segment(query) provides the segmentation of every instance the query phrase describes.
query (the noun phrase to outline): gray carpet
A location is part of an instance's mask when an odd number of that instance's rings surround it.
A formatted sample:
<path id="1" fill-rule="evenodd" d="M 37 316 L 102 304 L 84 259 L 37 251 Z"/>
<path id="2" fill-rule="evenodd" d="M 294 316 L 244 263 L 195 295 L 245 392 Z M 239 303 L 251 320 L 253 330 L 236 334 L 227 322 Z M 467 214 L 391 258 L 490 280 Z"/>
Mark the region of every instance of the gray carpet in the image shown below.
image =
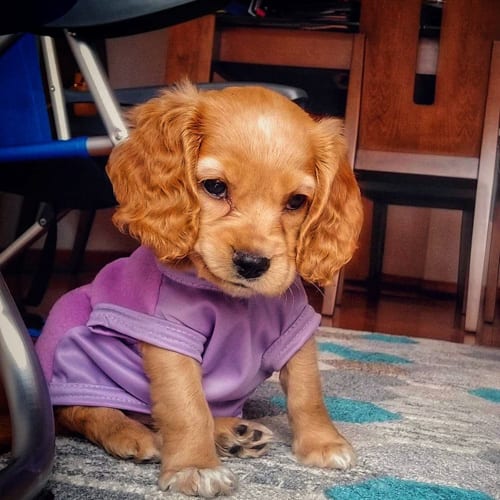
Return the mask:
<path id="1" fill-rule="evenodd" d="M 500 499 L 500 350 L 428 340 L 324 328 L 318 336 L 326 405 L 342 432 L 353 444 L 358 454 L 359 465 L 347 472 L 313 469 L 299 465 L 290 452 L 290 434 L 283 409 L 285 403 L 277 381 L 269 380 L 255 393 L 246 410 L 249 417 L 257 417 L 274 431 L 276 440 L 267 455 L 259 459 L 230 459 L 230 467 L 240 478 L 240 488 L 233 498 L 242 500 L 259 499 L 325 499 L 345 500 L 360 499 L 401 500 L 410 499 L 473 500 Z M 155 464 L 137 464 L 113 459 L 94 446 L 80 439 L 58 438 L 55 469 L 48 487 L 56 499 L 127 499 L 186 498 L 177 495 L 163 493 L 155 486 L 159 467 Z"/>

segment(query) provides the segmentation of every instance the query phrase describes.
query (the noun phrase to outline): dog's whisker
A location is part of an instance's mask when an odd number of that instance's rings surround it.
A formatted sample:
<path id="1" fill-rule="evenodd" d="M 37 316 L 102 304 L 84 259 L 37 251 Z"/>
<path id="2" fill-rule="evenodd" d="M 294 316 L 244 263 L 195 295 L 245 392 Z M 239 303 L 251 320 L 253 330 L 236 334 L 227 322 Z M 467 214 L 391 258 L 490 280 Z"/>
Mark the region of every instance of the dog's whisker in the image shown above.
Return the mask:
<path id="1" fill-rule="evenodd" d="M 318 291 L 322 298 L 323 296 L 323 299 L 325 295 L 324 288 L 320 286 L 313 282 L 308 284 L 313 287 L 316 291 Z"/>

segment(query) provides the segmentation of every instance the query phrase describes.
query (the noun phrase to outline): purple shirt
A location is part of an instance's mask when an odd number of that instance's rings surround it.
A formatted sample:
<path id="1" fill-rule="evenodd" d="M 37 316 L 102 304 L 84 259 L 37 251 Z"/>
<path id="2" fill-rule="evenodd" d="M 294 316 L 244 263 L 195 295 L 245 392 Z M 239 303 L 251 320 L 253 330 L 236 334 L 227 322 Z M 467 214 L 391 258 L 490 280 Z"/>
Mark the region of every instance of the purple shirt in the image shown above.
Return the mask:
<path id="1" fill-rule="evenodd" d="M 314 333 L 319 324 L 319 316 L 307 302 L 307 298 L 299 277 L 281 297 L 271 298 L 259 295 L 246 299 L 229 297 L 214 285 L 189 272 L 176 271 L 158 264 L 150 250 L 141 247 L 129 257 L 115 261 L 103 268 L 92 283 L 69 292 L 56 303 L 36 344 L 36 349 L 48 382 L 53 405 L 105 406 L 145 413 L 151 413 L 148 378 L 144 372 L 138 344 L 141 341 L 189 356 L 201 363 L 205 395 L 214 416 L 240 416 L 244 402 L 257 386 L 286 363 Z"/>

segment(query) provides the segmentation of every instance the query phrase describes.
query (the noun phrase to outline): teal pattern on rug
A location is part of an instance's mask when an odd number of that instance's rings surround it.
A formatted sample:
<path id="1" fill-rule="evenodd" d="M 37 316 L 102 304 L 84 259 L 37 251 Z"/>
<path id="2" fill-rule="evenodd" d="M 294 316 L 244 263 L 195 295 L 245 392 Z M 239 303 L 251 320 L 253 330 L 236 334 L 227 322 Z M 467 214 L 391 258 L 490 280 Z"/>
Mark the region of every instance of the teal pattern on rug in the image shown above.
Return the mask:
<path id="1" fill-rule="evenodd" d="M 469 391 L 469 394 L 471 394 L 487 400 L 491 401 L 495 403 L 500 403 L 500 390 L 493 388 L 478 388 Z"/>
<path id="2" fill-rule="evenodd" d="M 459 488 L 399 479 L 392 477 L 385 477 L 370 480 L 351 485 L 335 486 L 325 490 L 325 495 L 327 499 L 342 500 L 454 500 L 493 500 L 491 497 L 479 491 L 459 489 Z"/>
<path id="3" fill-rule="evenodd" d="M 368 340 L 385 342 L 388 343 L 411 344 L 418 344 L 418 341 L 408 337 L 404 336 L 393 335 L 376 333 L 368 333 L 370 334 L 361 335 L 360 338 Z"/>
<path id="4" fill-rule="evenodd" d="M 371 363 L 405 364 L 413 363 L 410 360 L 397 356 L 389 354 L 369 351 L 361 351 L 331 342 L 318 342 L 318 348 L 320 352 L 326 352 L 331 353 L 352 361 L 357 361 Z"/>
<path id="5" fill-rule="evenodd" d="M 391 421 L 401 419 L 400 415 L 384 409 L 370 402 L 353 400 L 344 398 L 328 397 L 324 398 L 325 405 L 332 420 L 339 422 L 362 424 Z M 275 396 L 270 399 L 273 404 L 284 410 L 286 409 L 286 400 L 284 396 Z"/>

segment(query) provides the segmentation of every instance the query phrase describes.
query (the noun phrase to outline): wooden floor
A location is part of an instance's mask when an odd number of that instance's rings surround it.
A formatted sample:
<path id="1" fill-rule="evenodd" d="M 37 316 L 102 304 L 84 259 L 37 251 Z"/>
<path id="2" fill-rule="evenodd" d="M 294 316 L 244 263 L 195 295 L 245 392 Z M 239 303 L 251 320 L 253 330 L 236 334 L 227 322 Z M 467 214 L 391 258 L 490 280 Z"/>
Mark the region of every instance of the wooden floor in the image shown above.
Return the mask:
<path id="1" fill-rule="evenodd" d="M 429 292 L 418 292 L 401 289 L 383 291 L 376 300 L 369 299 L 365 290 L 361 287 L 347 284 L 343 294 L 341 304 L 336 307 L 333 317 L 323 317 L 323 325 L 334 326 L 349 329 L 436 339 L 462 343 L 500 347 L 500 318 L 496 319 L 494 324 L 485 324 L 481 331 L 476 334 L 468 334 L 463 330 L 464 318 L 456 309 L 455 297 L 447 294 L 433 294 Z M 314 307 L 319 310 L 321 302 L 320 291 L 308 288 L 308 294 Z"/>
<path id="2" fill-rule="evenodd" d="M 454 296 L 449 295 L 418 292 L 401 289 L 383 291 L 378 300 L 369 300 L 363 287 L 346 283 L 341 305 L 337 307 L 333 317 L 323 317 L 323 325 L 349 329 L 430 338 L 455 342 L 500 347 L 500 318 L 496 319 L 494 325 L 485 324 L 481 332 L 475 335 L 465 334 L 463 327 L 463 316 L 456 312 Z M 39 307 L 29 309 L 29 311 L 45 317 L 53 302 L 66 291 L 89 281 L 93 278 L 93 273 L 74 274 L 54 274 L 49 289 Z M 25 278 L 17 276 L 6 276 L 14 295 L 20 296 L 25 285 Z M 321 307 L 321 291 L 308 286 L 307 291 L 312 305 L 319 311 Z"/>

